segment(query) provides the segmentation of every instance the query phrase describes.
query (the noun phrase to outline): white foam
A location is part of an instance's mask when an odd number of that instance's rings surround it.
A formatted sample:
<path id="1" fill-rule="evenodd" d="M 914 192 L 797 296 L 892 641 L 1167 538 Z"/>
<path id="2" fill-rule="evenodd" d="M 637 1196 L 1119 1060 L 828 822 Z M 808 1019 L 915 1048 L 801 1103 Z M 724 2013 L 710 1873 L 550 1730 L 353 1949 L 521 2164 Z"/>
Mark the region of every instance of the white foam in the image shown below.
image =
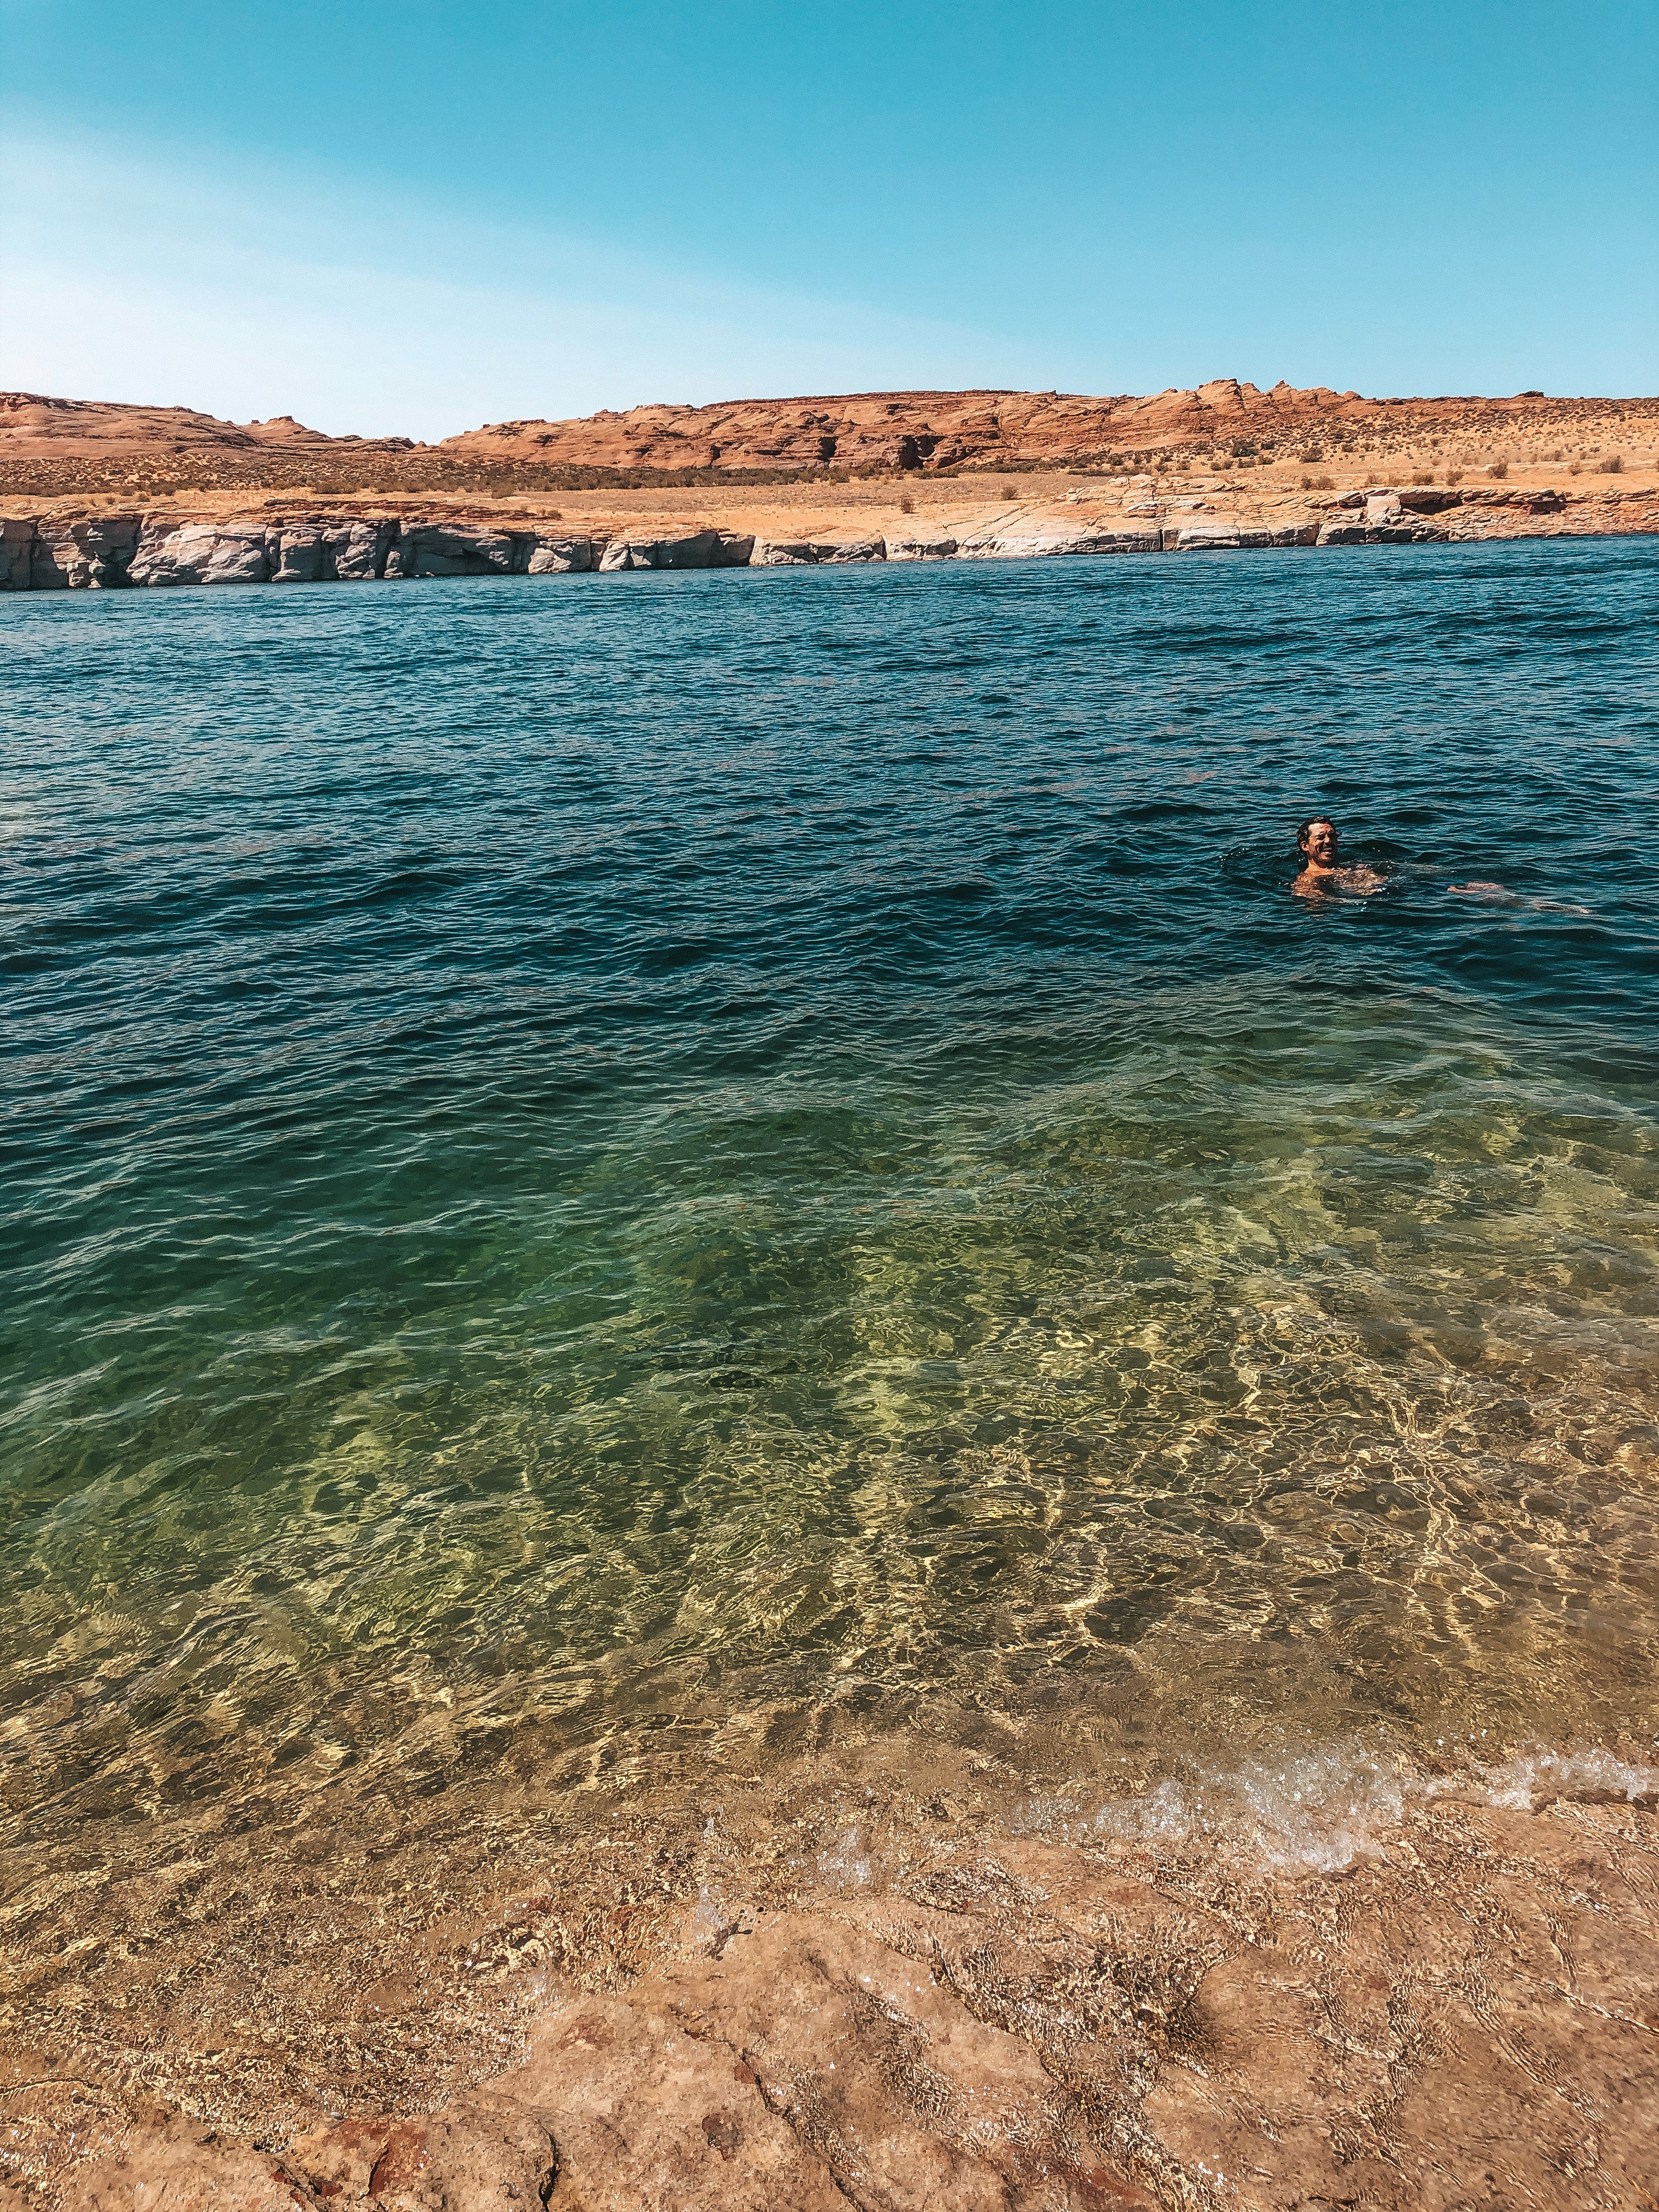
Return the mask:
<path id="1" fill-rule="evenodd" d="M 839 1832 L 833 1844 L 817 1853 L 815 1867 L 821 1881 L 829 1889 L 867 1889 L 873 1877 L 868 1839 L 860 1827 L 854 1824 Z"/>
<path id="2" fill-rule="evenodd" d="M 1605 1748 L 1578 1748 L 1565 1753 L 1542 1749 L 1519 1753 L 1491 1766 L 1478 1769 L 1473 1785 L 1454 1784 L 1435 1793 L 1466 1798 L 1472 1796 L 1495 1808 L 1532 1811 L 1559 1799 L 1650 1805 L 1659 1801 L 1659 1766 L 1620 1759 Z"/>
<path id="3" fill-rule="evenodd" d="M 1142 1797 L 1108 1803 L 1086 1821 L 1072 1824 L 1073 1838 L 1109 1837 L 1165 1848 L 1224 1838 L 1272 1865 L 1332 1873 L 1351 1865 L 1362 1854 L 1379 1849 L 1382 1834 L 1397 1826 L 1404 1810 L 1406 1787 L 1400 1773 L 1344 1746 L 1272 1761 L 1255 1760 L 1183 1784 L 1168 1779 Z"/>
<path id="4" fill-rule="evenodd" d="M 1400 1827 L 1409 1803 L 1449 1799 L 1533 1812 L 1559 1801 L 1659 1804 L 1659 1766 L 1624 1759 L 1602 1747 L 1532 1748 L 1487 1764 L 1478 1759 L 1453 1774 L 1431 1777 L 1340 1744 L 1319 1753 L 1248 1761 L 1185 1781 L 1165 1780 L 1139 1796 L 1108 1802 L 1092 1812 L 1053 1800 L 1028 1803 L 1020 1825 L 1079 1843 L 1114 1838 L 1150 1849 L 1188 1849 L 1206 1843 L 1237 1850 L 1273 1869 L 1337 1874 L 1365 1856 L 1385 1856 L 1387 1839 Z"/>

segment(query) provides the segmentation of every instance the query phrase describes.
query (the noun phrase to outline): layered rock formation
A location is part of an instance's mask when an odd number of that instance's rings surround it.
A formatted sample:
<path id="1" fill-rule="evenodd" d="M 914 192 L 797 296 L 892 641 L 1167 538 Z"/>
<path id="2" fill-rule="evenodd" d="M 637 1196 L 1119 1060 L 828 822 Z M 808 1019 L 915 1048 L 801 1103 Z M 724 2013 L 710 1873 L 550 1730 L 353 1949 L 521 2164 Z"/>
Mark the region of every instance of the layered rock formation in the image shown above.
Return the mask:
<path id="1" fill-rule="evenodd" d="M 1458 416 L 1471 406 L 1526 416 L 1537 411 L 1541 393 L 1503 401 L 1379 400 L 1323 387 L 1297 389 L 1282 382 L 1269 389 L 1223 378 L 1193 389 L 1105 398 L 1012 391 L 911 392 L 790 400 L 747 400 L 696 407 L 655 404 L 567 421 L 523 420 L 495 424 L 442 441 L 441 452 L 489 463 L 509 455 L 556 467 L 675 471 L 836 468 L 851 471 L 935 471 L 964 466 L 1080 465 L 1110 453 L 1249 439 L 1277 441 L 1395 419 L 1402 408 L 1419 418 L 1426 409 Z"/>
<path id="2" fill-rule="evenodd" d="M 785 538 L 716 526 L 568 530 L 556 518 L 335 513 L 191 515 L 173 511 L 55 513 L 0 520 L 0 591 L 393 580 L 443 577 L 806 566 L 946 558 L 1002 559 L 1433 542 L 1535 530 L 1534 520 L 1567 516 L 1568 496 L 1552 488 L 1370 488 L 1313 501 L 1289 517 L 1210 512 L 1208 501 L 1129 498 L 1114 514 L 1079 512 L 1078 494 L 1057 508 L 1000 507 L 960 522 L 949 532 L 915 526 L 887 534 L 848 531 Z M 1659 523 L 1650 495 L 1635 495 L 1648 502 L 1625 526 Z M 1595 518 L 1605 528 L 1612 494 L 1599 494 Z"/>
<path id="3" fill-rule="evenodd" d="M 30 490 L 115 490 L 134 483 L 210 488 L 271 483 L 333 490 L 564 487 L 580 482 L 715 478 L 786 480 L 829 471 L 855 477 L 898 473 L 925 477 L 963 470 L 1092 466 L 1115 457 L 1212 451 L 1313 459 L 1333 451 L 1395 448 L 1413 439 L 1608 437 L 1651 446 L 1659 436 L 1659 400 L 1552 398 L 1535 392 L 1504 398 L 1374 398 L 1326 387 L 1259 386 L 1231 378 L 1150 395 L 1097 396 L 1007 391 L 908 392 L 722 402 L 704 405 L 652 404 L 571 419 L 524 418 L 486 426 L 426 446 L 404 437 L 331 437 L 285 416 L 239 425 L 188 409 L 70 400 L 30 393 L 0 393 L 0 485 Z"/>
<path id="4" fill-rule="evenodd" d="M 411 451 L 416 442 L 404 436 L 370 440 L 352 436 L 337 438 L 309 428 L 287 416 L 240 425 L 180 406 L 165 407 L 67 399 L 26 392 L 0 392 L 0 458 L 99 457 L 118 461 L 161 453 L 212 453 L 239 455 L 347 447 L 374 452 Z"/>
<path id="5" fill-rule="evenodd" d="M 115 514 L 80 517 L 14 518 L 0 525 L 0 590 L 39 590 L 237 584 L 342 582 L 469 575 L 536 574 L 587 569 L 598 564 L 592 538 L 448 519 L 408 521 L 386 517 L 307 517 L 276 521 Z M 711 565 L 706 562 L 641 559 L 636 566 Z"/>

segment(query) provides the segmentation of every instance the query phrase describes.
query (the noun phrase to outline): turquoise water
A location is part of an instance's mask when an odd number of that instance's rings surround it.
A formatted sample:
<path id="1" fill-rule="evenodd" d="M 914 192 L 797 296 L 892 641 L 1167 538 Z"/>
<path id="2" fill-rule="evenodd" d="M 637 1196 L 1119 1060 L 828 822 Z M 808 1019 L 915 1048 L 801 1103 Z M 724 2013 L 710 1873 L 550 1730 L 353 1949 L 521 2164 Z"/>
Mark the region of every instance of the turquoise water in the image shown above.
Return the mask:
<path id="1" fill-rule="evenodd" d="M 668 1790 L 854 1738 L 963 1747 L 1031 1786 L 1128 1760 L 1142 1776 L 1243 1746 L 1629 1741 L 1655 1733 L 1659 897 L 1650 872 L 1659 547 L 1618 540 L 1353 552 L 18 599 L 3 604 L 6 1107 L 1 1592 L 13 1877 L 158 1830 L 441 1800 L 453 1821 L 501 1781 Z M 1370 901 L 1291 897 L 1293 825 L 1322 807 L 1391 881 Z"/>

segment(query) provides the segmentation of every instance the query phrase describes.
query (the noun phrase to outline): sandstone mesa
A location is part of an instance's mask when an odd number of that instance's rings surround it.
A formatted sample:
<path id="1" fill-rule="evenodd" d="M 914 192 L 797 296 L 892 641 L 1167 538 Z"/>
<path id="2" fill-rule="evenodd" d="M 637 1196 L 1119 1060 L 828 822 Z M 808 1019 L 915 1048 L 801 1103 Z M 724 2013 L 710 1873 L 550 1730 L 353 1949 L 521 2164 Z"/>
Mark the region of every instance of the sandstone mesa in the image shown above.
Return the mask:
<path id="1" fill-rule="evenodd" d="M 194 410 L 0 393 L 0 590 L 363 580 L 866 562 L 1414 543 L 1502 536 L 1644 532 L 1659 526 L 1659 400 L 1364 397 L 1355 392 L 1219 380 L 1190 390 L 1105 398 L 1021 392 L 907 392 L 639 407 L 573 420 L 499 422 L 425 447 L 406 438 L 330 437 L 285 416 L 240 426 Z"/>

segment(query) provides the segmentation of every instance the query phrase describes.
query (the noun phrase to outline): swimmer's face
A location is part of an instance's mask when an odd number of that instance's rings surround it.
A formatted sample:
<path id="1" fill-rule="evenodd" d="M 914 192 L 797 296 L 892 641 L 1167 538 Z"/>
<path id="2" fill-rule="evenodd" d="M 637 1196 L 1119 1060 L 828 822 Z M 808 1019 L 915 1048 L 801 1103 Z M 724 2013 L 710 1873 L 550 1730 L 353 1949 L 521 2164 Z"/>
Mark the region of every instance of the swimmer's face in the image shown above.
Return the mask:
<path id="1" fill-rule="evenodd" d="M 1321 818 L 1311 822 L 1303 841 L 1303 848 L 1316 863 L 1323 866 L 1334 866 L 1337 859 L 1339 839 L 1335 825 L 1327 819 Z"/>

